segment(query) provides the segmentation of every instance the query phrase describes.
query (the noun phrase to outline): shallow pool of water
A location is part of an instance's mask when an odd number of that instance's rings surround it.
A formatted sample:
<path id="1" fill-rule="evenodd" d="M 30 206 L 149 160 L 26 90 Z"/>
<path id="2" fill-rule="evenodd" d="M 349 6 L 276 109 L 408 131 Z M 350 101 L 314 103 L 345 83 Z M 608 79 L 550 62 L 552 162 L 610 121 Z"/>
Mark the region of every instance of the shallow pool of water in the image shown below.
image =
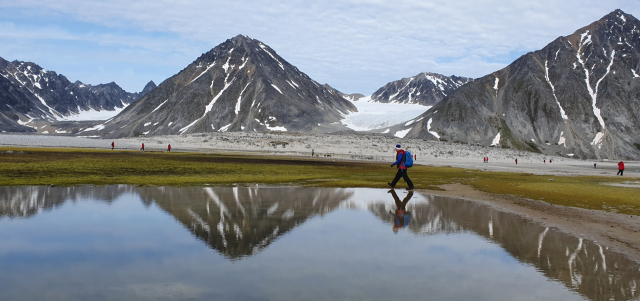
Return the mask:
<path id="1" fill-rule="evenodd" d="M 476 202 L 398 191 L 397 197 L 384 189 L 343 189 L 254 186 L 248 187 L 150 187 L 111 186 L 107 187 L 0 187 L 0 300 L 630 300 L 638 297 L 636 285 L 640 280 L 640 265 L 593 242 L 550 229 L 515 215 L 501 212 Z"/>

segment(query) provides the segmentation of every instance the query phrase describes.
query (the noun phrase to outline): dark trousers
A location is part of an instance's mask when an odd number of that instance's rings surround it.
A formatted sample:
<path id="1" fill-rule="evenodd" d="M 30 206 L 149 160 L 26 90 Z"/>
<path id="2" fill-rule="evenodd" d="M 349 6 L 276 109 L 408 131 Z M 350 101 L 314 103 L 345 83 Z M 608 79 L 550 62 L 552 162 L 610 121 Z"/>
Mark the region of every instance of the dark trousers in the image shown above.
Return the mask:
<path id="1" fill-rule="evenodd" d="M 623 173 L 624 169 L 619 169 L 618 173 L 617 174 L 617 175 L 620 174 L 618 175 L 623 176 Z"/>
<path id="2" fill-rule="evenodd" d="M 407 188 L 412 189 L 414 188 L 414 186 L 407 174 L 407 171 L 405 170 L 398 169 L 398 171 L 394 179 L 391 183 L 391 186 L 394 187 L 401 177 L 403 178 L 408 185 L 409 187 Z"/>

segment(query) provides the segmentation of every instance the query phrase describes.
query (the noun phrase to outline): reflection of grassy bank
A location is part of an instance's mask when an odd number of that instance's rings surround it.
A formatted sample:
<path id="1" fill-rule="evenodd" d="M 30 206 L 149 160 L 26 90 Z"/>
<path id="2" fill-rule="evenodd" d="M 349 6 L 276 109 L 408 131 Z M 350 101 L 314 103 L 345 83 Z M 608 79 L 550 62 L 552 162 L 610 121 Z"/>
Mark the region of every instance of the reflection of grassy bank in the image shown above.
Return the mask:
<path id="1" fill-rule="evenodd" d="M 88 184 L 103 185 L 114 184 L 180 186 L 191 185 L 222 185 L 260 183 L 269 184 L 289 184 L 320 187 L 376 187 L 385 188 L 396 172 L 388 164 L 349 162 L 340 160 L 312 159 L 191 153 L 171 153 L 66 149 L 0 148 L 0 185 L 43 185 L 54 184 L 62 186 Z M 623 178 L 585 176 L 578 177 L 540 176 L 521 173 L 487 172 L 447 167 L 414 166 L 410 171 L 410 175 L 417 189 L 438 189 L 437 185 L 453 183 L 466 184 L 485 192 L 515 195 L 561 205 L 612 211 L 640 216 L 639 189 L 608 186 L 600 183 L 617 183 L 633 179 Z M 13 150 L 13 154 L 5 154 L 6 150 Z"/>

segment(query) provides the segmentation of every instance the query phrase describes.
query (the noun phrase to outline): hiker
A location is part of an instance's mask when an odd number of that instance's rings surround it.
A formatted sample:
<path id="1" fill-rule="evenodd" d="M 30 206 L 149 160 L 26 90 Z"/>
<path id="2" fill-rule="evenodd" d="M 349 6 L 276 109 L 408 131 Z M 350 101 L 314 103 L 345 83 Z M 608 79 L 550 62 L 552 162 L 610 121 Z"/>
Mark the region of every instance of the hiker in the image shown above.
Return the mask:
<path id="1" fill-rule="evenodd" d="M 397 207 L 395 212 L 390 211 L 389 213 L 394 217 L 394 224 L 393 229 L 394 233 L 397 233 L 399 229 L 403 228 L 409 225 L 411 221 L 411 213 L 406 211 L 406 205 L 413 195 L 413 191 L 410 191 L 405 198 L 401 202 L 395 191 L 392 189 L 387 192 L 391 193 L 395 201 L 396 207 Z"/>
<path id="2" fill-rule="evenodd" d="M 111 146 L 112 146 L 112 150 L 113 150 L 115 145 L 114 142 L 115 141 L 112 141 Z"/>
<path id="3" fill-rule="evenodd" d="M 596 169 L 596 163 L 594 163 L 594 169 Z"/>
<path id="4" fill-rule="evenodd" d="M 168 152 L 172 151 L 171 150 L 171 146 L 172 145 L 168 144 Z"/>
<path id="5" fill-rule="evenodd" d="M 142 143 L 142 145 L 141 150 L 144 151 L 144 143 Z"/>
<path id="6" fill-rule="evenodd" d="M 618 164 L 619 170 L 617 174 L 618 175 L 623 176 L 623 172 L 625 168 L 624 165 L 623 161 L 620 161 Z"/>
<path id="7" fill-rule="evenodd" d="M 552 159 L 550 159 L 549 161 L 550 165 L 552 163 Z"/>
<path id="8" fill-rule="evenodd" d="M 518 159 L 516 157 L 515 162 L 516 166 L 518 163 Z"/>
<path id="9" fill-rule="evenodd" d="M 395 163 L 391 164 L 391 167 L 397 165 L 398 171 L 393 181 L 387 184 L 393 189 L 399 180 L 401 176 L 404 179 L 408 186 L 407 190 L 413 190 L 414 188 L 413 184 L 407 174 L 407 169 L 405 165 L 406 157 L 406 153 L 401 147 L 398 143 L 396 146 L 396 159 L 397 159 Z"/>
<path id="10" fill-rule="evenodd" d="M 546 159 L 544 159 L 543 162 L 544 163 L 546 164 Z"/>

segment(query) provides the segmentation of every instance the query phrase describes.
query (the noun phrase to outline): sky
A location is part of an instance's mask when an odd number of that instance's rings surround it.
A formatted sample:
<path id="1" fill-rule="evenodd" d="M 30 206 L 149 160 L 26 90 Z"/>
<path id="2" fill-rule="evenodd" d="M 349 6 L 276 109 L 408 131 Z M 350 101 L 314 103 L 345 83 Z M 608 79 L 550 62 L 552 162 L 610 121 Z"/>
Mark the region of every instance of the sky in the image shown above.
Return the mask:
<path id="1" fill-rule="evenodd" d="M 32 0 L 0 0 L 0 57 L 9 60 L 31 61 L 49 70 L 65 75 L 72 82 L 79 80 L 88 84 L 115 82 L 129 92 L 139 92 L 150 79 L 157 84 L 180 71 L 202 54 L 238 34 L 246 35 L 267 44 L 286 60 L 320 83 L 326 83 L 345 93 L 371 94 L 388 82 L 426 72 L 472 77 L 480 77 L 504 67 L 523 54 L 540 49 L 558 37 L 569 35 L 618 8 L 635 16 L 640 16 L 640 0 L 579 1 L 575 0 L 525 0 L 503 1 L 491 0 L 423 1 L 401 0 L 313 0 L 272 0 L 268 1 L 238 0 L 231 1 L 205 0 L 111 0 L 107 1 L 79 0 L 36 1 Z"/>

